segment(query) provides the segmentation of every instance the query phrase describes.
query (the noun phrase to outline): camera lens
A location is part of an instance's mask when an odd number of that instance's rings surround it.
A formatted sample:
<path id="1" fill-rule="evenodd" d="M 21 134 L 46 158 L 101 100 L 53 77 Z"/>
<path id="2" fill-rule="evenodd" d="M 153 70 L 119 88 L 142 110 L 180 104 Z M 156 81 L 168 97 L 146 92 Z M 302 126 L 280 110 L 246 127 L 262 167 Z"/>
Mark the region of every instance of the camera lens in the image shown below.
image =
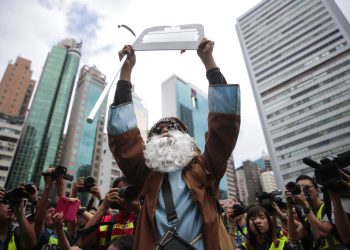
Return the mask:
<path id="1" fill-rule="evenodd" d="M 295 195 L 297 195 L 301 193 L 301 186 L 298 184 L 294 182 L 289 182 L 288 184 L 287 182 L 286 188 L 288 191 Z"/>

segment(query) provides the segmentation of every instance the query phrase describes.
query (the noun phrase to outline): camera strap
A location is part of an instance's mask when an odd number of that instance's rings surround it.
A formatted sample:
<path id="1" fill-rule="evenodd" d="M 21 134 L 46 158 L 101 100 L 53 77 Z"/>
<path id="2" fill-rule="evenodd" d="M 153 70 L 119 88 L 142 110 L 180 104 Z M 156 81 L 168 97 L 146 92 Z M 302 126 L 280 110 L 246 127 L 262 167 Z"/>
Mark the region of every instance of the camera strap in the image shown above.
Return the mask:
<path id="1" fill-rule="evenodd" d="M 332 219 L 332 206 L 330 198 L 328 192 L 325 188 L 321 188 L 321 190 L 323 193 L 324 206 L 325 212 L 330 223 L 333 224 Z"/>
<path id="2" fill-rule="evenodd" d="M 111 220 L 110 220 L 108 225 L 106 238 L 106 242 L 110 242 L 112 234 L 112 232 L 114 225 L 116 221 L 116 216 L 117 216 L 116 214 L 112 216 Z"/>
<path id="3" fill-rule="evenodd" d="M 92 195 L 86 207 L 86 210 L 89 211 L 92 207 L 94 203 L 95 200 L 93 196 Z"/>
<path id="4" fill-rule="evenodd" d="M 247 236 L 244 232 L 242 228 L 243 227 L 240 227 L 237 223 L 237 227 L 239 231 L 242 235 L 243 236 L 246 238 L 247 238 Z"/>
<path id="5" fill-rule="evenodd" d="M 168 223 L 172 225 L 172 227 L 176 232 L 176 227 L 174 224 L 174 223 L 177 219 L 178 218 L 177 215 L 173 201 L 173 198 L 169 181 L 167 172 L 163 177 L 162 190 L 165 207 L 167 213 L 167 217 Z"/>
<path id="6" fill-rule="evenodd" d="M 304 218 L 301 212 L 301 209 L 300 208 L 296 206 L 295 208 L 297 215 L 297 216 L 303 227 L 306 231 L 310 239 L 313 240 L 313 235 L 309 224 L 306 223 L 305 218 L 305 216 Z"/>

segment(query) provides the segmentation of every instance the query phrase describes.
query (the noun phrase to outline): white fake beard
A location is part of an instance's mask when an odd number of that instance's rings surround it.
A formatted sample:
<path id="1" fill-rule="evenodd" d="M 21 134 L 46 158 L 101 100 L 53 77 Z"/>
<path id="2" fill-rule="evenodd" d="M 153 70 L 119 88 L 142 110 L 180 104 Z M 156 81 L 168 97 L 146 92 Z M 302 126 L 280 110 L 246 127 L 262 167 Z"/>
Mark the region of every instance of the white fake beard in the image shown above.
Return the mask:
<path id="1" fill-rule="evenodd" d="M 146 160 L 146 166 L 151 169 L 153 169 L 160 172 L 167 173 L 182 169 L 196 156 L 199 155 L 193 138 L 187 134 L 177 130 L 173 130 L 168 133 L 161 135 L 156 135 L 152 136 L 150 140 L 146 143 L 144 152 L 144 156 Z"/>

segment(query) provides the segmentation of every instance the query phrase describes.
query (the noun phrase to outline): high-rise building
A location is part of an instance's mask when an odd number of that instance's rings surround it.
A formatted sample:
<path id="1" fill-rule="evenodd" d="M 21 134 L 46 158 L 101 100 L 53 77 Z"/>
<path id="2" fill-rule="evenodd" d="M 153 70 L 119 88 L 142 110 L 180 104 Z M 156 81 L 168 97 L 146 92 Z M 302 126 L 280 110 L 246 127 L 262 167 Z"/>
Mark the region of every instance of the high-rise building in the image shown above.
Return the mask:
<path id="1" fill-rule="evenodd" d="M 187 125 L 189 134 L 194 138 L 200 150 L 203 151 L 205 143 L 205 133 L 208 128 L 208 100 L 207 94 L 202 91 L 197 87 L 191 84 L 186 82 L 177 76 L 173 75 L 162 83 L 162 117 L 177 117 Z"/>
<path id="2" fill-rule="evenodd" d="M 16 116 L 25 116 L 32 93 L 35 85 L 35 81 L 31 79 L 32 75 L 31 65 L 31 61 L 27 59 L 21 57 L 17 57 L 15 64 L 9 63 L 1 81 L 0 86 L 0 112 L 13 117 Z"/>
<path id="3" fill-rule="evenodd" d="M 187 125 L 189 134 L 194 138 L 200 150 L 203 152 L 205 144 L 205 134 L 208 129 L 208 98 L 206 93 L 205 93 L 197 87 L 183 80 L 174 74 L 162 83 L 162 117 L 177 117 Z M 220 199 L 227 199 L 227 183 L 226 176 L 224 176 L 221 181 L 220 186 Z"/>
<path id="4" fill-rule="evenodd" d="M 109 148 L 107 134 L 105 134 L 101 137 L 103 137 L 102 148 L 102 162 L 100 163 L 99 180 L 100 191 L 102 195 L 106 194 L 110 188 L 115 178 L 120 177 L 122 173 L 113 156 Z M 132 91 L 134 109 L 137 121 L 137 125 L 140 131 L 142 137 L 145 142 L 147 138 L 148 124 L 148 111 L 142 103 L 141 98 L 135 93 L 133 87 L 133 93 Z"/>
<path id="5" fill-rule="evenodd" d="M 236 172 L 237 183 L 240 200 L 241 201 L 246 205 L 248 204 L 248 188 L 247 186 L 245 173 L 242 165 L 241 167 L 237 168 L 235 172 Z"/>
<path id="6" fill-rule="evenodd" d="M 15 153 L 23 126 L 24 121 L 24 117 L 17 117 L 19 116 L 13 117 L 0 112 L 0 187 L 4 187 L 6 182 Z"/>
<path id="7" fill-rule="evenodd" d="M 261 174 L 260 173 L 260 178 L 262 189 L 262 191 L 269 193 L 274 191 L 278 189 L 277 186 L 273 171 L 268 169 L 264 169 L 266 170 L 260 170 Z"/>
<path id="8" fill-rule="evenodd" d="M 237 19 L 236 27 L 258 109 L 269 152 L 272 167 L 280 188 L 289 181 L 293 181 L 301 174 L 313 175 L 313 169 L 303 164 L 302 159 L 308 156 L 317 161 L 324 157 L 341 153 L 350 149 L 350 26 L 340 10 L 334 0 L 287 1 L 281 0 L 265 0 Z"/>
<path id="9" fill-rule="evenodd" d="M 260 179 L 260 172 L 258 166 L 254 163 L 248 160 L 243 162 L 243 166 L 237 169 L 236 170 L 237 179 L 240 197 L 243 202 L 247 205 L 249 205 L 255 203 L 256 199 L 256 194 L 261 193 L 262 189 Z"/>
<path id="10" fill-rule="evenodd" d="M 69 104 L 79 64 L 81 43 L 77 43 L 72 39 L 67 39 L 62 41 L 52 48 L 48 55 L 41 75 L 24 130 L 22 134 L 15 158 L 13 162 L 7 187 L 11 188 L 16 187 L 18 183 L 25 181 L 31 181 L 43 188 L 43 182 L 41 173 L 51 166 L 55 166 L 59 163 L 58 158 L 63 131 L 66 120 Z"/>
<path id="11" fill-rule="evenodd" d="M 232 154 L 228 161 L 227 166 L 226 174 L 227 184 L 227 190 L 228 198 L 238 198 L 240 199 L 238 186 L 236 172 L 234 162 L 233 154 Z"/>
<path id="12" fill-rule="evenodd" d="M 104 122 L 105 118 L 104 113 L 106 109 L 106 100 L 103 104 L 96 115 L 93 123 L 86 123 L 86 117 L 88 116 L 106 85 L 106 76 L 101 73 L 96 67 L 89 67 L 85 65 L 81 68 L 78 80 L 67 132 L 62 148 L 62 153 L 60 163 L 68 169 L 70 174 L 77 178 L 82 177 L 93 176 L 98 182 L 99 172 L 99 166 L 101 159 Z M 67 191 L 71 192 L 71 183 L 67 183 Z"/>

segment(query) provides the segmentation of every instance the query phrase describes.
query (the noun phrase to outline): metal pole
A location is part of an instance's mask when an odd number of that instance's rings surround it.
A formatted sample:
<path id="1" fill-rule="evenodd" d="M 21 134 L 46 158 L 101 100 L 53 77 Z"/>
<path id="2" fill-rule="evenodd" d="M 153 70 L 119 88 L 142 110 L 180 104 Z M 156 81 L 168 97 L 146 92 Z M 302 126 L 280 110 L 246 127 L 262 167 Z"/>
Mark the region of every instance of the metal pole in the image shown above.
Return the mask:
<path id="1" fill-rule="evenodd" d="M 110 89 L 111 88 L 120 72 L 121 68 L 122 68 L 127 58 L 127 54 L 126 56 L 125 54 L 121 60 L 114 78 L 112 82 L 108 83 L 101 94 L 87 118 L 87 122 L 90 123 L 92 123 L 95 116 L 107 95 Z M 136 39 L 136 36 L 132 29 L 125 25 L 118 25 L 118 28 L 123 27 L 132 33 L 135 37 Z"/>

